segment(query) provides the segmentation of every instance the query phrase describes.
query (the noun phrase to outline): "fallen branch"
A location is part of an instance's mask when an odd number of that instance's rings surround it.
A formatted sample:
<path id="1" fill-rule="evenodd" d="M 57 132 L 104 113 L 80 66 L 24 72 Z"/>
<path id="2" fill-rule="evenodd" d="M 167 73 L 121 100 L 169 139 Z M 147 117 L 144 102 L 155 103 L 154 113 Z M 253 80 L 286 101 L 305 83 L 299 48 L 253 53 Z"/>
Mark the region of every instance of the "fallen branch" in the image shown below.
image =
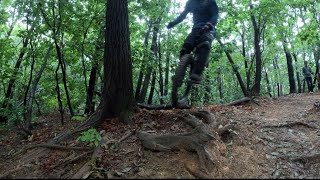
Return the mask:
<path id="1" fill-rule="evenodd" d="M 260 104 L 259 104 L 255 101 L 252 99 L 254 98 L 244 97 L 243 98 L 236 100 L 230 103 L 226 104 L 226 106 L 234 106 L 246 104 L 250 102 L 254 102 L 256 104 L 260 106 Z"/>
<path id="2" fill-rule="evenodd" d="M 285 124 L 273 125 L 262 126 L 264 127 L 262 128 L 280 128 L 287 127 L 291 128 L 295 126 L 304 126 L 308 128 L 314 129 L 318 129 L 318 127 L 310 125 L 306 123 L 300 122 L 300 121 L 298 122 L 289 122 Z"/>

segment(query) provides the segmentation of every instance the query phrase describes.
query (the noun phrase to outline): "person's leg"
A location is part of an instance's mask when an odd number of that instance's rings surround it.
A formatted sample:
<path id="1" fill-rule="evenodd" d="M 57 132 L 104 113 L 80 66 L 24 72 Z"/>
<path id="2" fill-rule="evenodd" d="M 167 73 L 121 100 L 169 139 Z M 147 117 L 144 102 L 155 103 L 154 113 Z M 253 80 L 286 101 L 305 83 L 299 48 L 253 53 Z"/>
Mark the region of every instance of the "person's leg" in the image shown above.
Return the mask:
<path id="1" fill-rule="evenodd" d="M 186 54 L 190 54 L 193 50 L 195 48 L 196 42 L 195 44 L 197 30 L 195 29 L 193 29 L 189 35 L 187 37 L 184 42 L 180 51 L 180 60 L 182 56 Z"/>
<path id="2" fill-rule="evenodd" d="M 200 37 L 197 43 L 196 49 L 197 57 L 197 61 L 195 62 L 195 66 L 192 72 L 192 74 L 190 78 L 191 79 L 197 82 L 201 81 L 201 76 L 203 72 L 206 65 L 207 65 L 211 47 L 211 44 L 213 40 L 214 36 L 212 31 L 205 33 L 201 36 Z"/>
<path id="3" fill-rule="evenodd" d="M 308 91 L 311 92 L 312 90 L 312 78 L 310 77 L 306 77 L 307 87 L 308 85 Z"/>

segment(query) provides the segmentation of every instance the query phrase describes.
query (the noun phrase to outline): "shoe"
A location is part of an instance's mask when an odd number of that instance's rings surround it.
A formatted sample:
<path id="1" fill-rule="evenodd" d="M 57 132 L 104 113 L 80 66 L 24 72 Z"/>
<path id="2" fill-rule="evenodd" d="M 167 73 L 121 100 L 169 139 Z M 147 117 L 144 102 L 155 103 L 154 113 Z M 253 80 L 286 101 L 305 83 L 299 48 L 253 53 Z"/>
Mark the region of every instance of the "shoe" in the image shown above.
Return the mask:
<path id="1" fill-rule="evenodd" d="M 190 81 L 191 81 L 196 84 L 200 84 L 202 79 L 201 76 L 200 76 L 196 74 L 191 74 L 190 78 L 189 76 Z"/>

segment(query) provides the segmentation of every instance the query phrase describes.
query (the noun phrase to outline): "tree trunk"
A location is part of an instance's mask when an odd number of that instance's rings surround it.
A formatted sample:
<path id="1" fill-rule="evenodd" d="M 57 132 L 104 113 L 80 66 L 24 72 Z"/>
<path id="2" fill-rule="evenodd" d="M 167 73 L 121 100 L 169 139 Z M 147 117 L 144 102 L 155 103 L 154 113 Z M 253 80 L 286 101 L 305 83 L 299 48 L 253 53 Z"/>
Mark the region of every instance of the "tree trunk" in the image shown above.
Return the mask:
<path id="1" fill-rule="evenodd" d="M 135 94 L 135 100 L 139 102 L 141 90 L 142 82 L 144 74 L 143 72 L 145 71 L 145 63 L 143 59 L 143 62 L 141 64 L 140 71 L 137 83 Z M 147 30 L 144 42 L 145 47 L 146 51 L 147 54 L 148 52 L 147 50 L 148 46 L 148 41 L 150 34 L 152 25 L 152 21 L 149 21 L 148 26 L 148 30 Z"/>
<path id="2" fill-rule="evenodd" d="M 319 68 L 320 54 L 320 50 L 319 46 L 316 46 L 315 50 L 314 51 L 314 58 L 316 66 L 316 69 L 314 77 L 314 81 L 313 83 L 315 87 L 316 85 L 316 80 L 318 83 L 317 88 L 318 86 L 318 92 L 320 89 L 320 82 L 319 84 L 320 78 Z"/>
<path id="3" fill-rule="evenodd" d="M 159 63 L 158 61 L 159 67 L 159 89 L 160 93 L 159 91 L 160 95 L 160 104 L 164 104 L 163 98 L 164 96 L 164 84 L 163 80 L 162 65 L 161 47 L 160 40 L 158 43 L 158 55 Z"/>
<path id="4" fill-rule="evenodd" d="M 10 100 L 12 99 L 13 91 L 14 84 L 16 80 L 16 77 L 15 77 L 19 70 L 21 64 L 23 60 L 24 54 L 25 56 L 25 50 L 29 42 L 29 38 L 25 38 L 24 40 L 23 38 L 23 44 L 22 49 L 16 62 L 14 69 L 15 69 L 12 78 L 10 78 L 7 90 L 5 94 L 5 98 L 2 104 L 1 108 L 6 109 Z M 7 121 L 7 117 L 1 116 L 0 117 L 0 123 L 6 122 Z"/>
<path id="5" fill-rule="evenodd" d="M 87 90 L 86 105 L 85 109 L 84 114 L 88 114 L 90 115 L 94 112 L 95 108 L 95 103 L 93 102 L 97 76 L 97 72 L 99 67 L 99 63 L 100 59 L 99 52 L 103 47 L 104 43 L 102 40 L 104 35 L 104 26 L 102 26 L 100 30 L 100 31 L 96 46 L 95 47 L 95 55 L 94 55 L 91 69 L 89 81 L 89 85 Z"/>
<path id="6" fill-rule="evenodd" d="M 299 70 L 298 66 L 298 62 L 296 53 L 293 53 L 293 56 L 296 66 L 295 70 L 296 68 L 296 75 L 298 86 L 298 93 L 299 93 L 303 92 L 301 90 L 301 83 Z"/>
<path id="7" fill-rule="evenodd" d="M 155 89 L 156 75 L 156 71 L 154 70 L 152 74 L 151 89 L 150 87 L 149 97 L 147 102 L 148 104 L 152 104 L 153 96 Z"/>
<path id="8" fill-rule="evenodd" d="M 281 96 L 280 89 L 280 84 L 281 86 L 280 81 L 280 73 L 278 63 L 278 57 L 276 56 L 273 60 L 273 66 L 275 70 L 276 76 L 277 92 L 278 97 Z"/>
<path id="9" fill-rule="evenodd" d="M 30 131 L 31 131 L 31 122 L 32 118 L 33 102 L 35 95 L 36 90 L 38 83 L 39 82 L 43 72 L 46 66 L 47 62 L 48 58 L 49 59 L 52 47 L 51 44 L 47 51 L 40 69 L 36 76 L 34 80 L 30 94 L 29 100 L 28 102 L 28 106 L 26 114 L 25 128 Z"/>
<path id="10" fill-rule="evenodd" d="M 224 51 L 227 56 L 228 59 L 236 76 L 241 88 L 242 92 L 245 97 L 249 97 L 249 94 L 244 83 L 240 74 L 237 67 L 236 66 L 230 54 L 226 49 L 220 39 L 218 39 L 219 44 L 220 44 Z"/>
<path id="11" fill-rule="evenodd" d="M 104 69 L 104 86 L 102 96 L 102 108 L 101 119 L 103 120 L 107 118 L 120 117 L 120 120 L 126 123 L 132 123 L 131 115 L 135 104 L 133 94 L 132 65 L 130 43 L 130 39 L 128 17 L 128 4 L 127 0 L 108 0 L 106 15 L 106 35 Z"/>
<path id="12" fill-rule="evenodd" d="M 218 89 L 220 100 L 221 105 L 224 101 L 223 88 L 223 79 L 221 74 L 221 70 L 219 67 L 217 79 Z"/>
<path id="13" fill-rule="evenodd" d="M 265 79 L 267 83 L 267 90 L 270 97 L 272 97 L 271 91 L 272 93 L 270 82 L 268 75 L 267 69 L 265 69 Z"/>
<path id="14" fill-rule="evenodd" d="M 158 26 L 158 23 L 156 23 L 156 24 L 153 29 L 152 41 L 151 46 L 152 56 L 151 60 L 152 62 L 151 63 L 149 61 L 148 66 L 147 73 L 144 80 L 143 85 L 141 92 L 140 96 L 139 94 L 139 98 L 138 102 L 140 103 L 142 103 L 146 100 L 145 99 L 149 85 L 151 76 L 152 74 L 153 69 L 151 64 L 153 64 L 153 62 L 156 62 L 157 54 L 158 53 L 157 40 L 159 30 L 157 26 Z M 157 22 L 159 21 L 155 21 Z"/>
<path id="15" fill-rule="evenodd" d="M 206 73 L 205 83 L 205 87 L 204 98 L 204 102 L 205 104 L 209 104 L 211 99 L 212 83 L 209 75 L 207 74 Z"/>
<path id="16" fill-rule="evenodd" d="M 164 88 L 164 96 L 167 96 L 168 95 L 169 85 L 169 74 L 170 58 L 170 54 L 169 52 L 165 52 L 167 53 L 166 56 L 166 60 L 165 73 Z"/>
<path id="17" fill-rule="evenodd" d="M 283 40 L 282 38 L 282 43 L 284 51 L 286 56 L 288 72 L 289 81 L 290 89 L 290 94 L 292 93 L 296 93 L 296 86 L 294 76 L 294 69 L 292 63 L 292 57 L 290 51 L 289 51 L 287 43 L 285 37 L 283 33 L 281 33 Z"/>
<path id="18" fill-rule="evenodd" d="M 260 29 L 258 24 L 257 23 L 254 15 L 251 15 L 251 20 L 253 25 L 254 31 L 254 49 L 256 61 L 256 67 L 254 84 L 252 90 L 253 95 L 258 96 L 260 95 L 261 74 L 262 70 L 262 62 L 260 44 Z M 250 9 L 252 10 L 253 9 L 252 5 L 250 5 Z"/>

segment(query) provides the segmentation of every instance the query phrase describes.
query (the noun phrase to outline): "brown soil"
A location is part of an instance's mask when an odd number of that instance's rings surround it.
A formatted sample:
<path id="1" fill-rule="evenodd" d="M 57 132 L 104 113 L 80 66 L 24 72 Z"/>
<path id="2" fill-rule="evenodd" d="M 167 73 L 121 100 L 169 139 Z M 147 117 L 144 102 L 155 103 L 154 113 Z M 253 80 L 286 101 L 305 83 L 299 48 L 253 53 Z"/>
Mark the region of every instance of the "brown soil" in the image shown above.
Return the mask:
<path id="1" fill-rule="evenodd" d="M 221 106 L 221 105 L 197 107 L 194 110 L 206 110 L 213 114 L 217 126 L 223 126 L 231 123 L 235 128 L 228 134 L 221 136 L 221 141 L 213 141 L 208 144 L 215 163 L 214 168 L 210 170 L 210 177 L 215 178 L 320 178 L 320 109 L 315 106 L 320 100 L 320 93 L 309 94 L 305 93 L 275 98 L 259 98 L 254 100 L 258 103 L 253 103 L 237 106 Z M 155 152 L 145 149 L 135 133 L 119 143 L 114 142 L 125 136 L 128 132 L 142 130 L 157 134 L 164 134 L 169 133 L 173 134 L 187 132 L 191 129 L 188 125 L 178 119 L 175 114 L 190 110 L 147 110 L 141 109 L 134 115 L 135 125 L 126 125 L 119 123 L 117 119 L 113 119 L 110 123 L 103 123 L 99 130 L 106 132 L 102 156 L 93 169 L 89 170 L 82 178 L 146 178 L 196 178 L 191 170 L 197 169 L 200 165 L 198 154 L 181 150 L 176 152 Z M 79 122 L 70 120 L 62 127 L 60 123 L 59 115 L 39 117 L 40 121 L 33 131 L 34 136 L 28 140 L 21 140 L 14 130 L 0 131 L 0 178 L 71 178 L 91 159 L 92 151 L 88 150 L 74 150 L 37 147 L 25 149 L 27 146 L 45 143 L 56 135 L 76 126 Z M 59 145 L 82 147 L 88 147 L 85 143 L 76 142 L 76 138 L 63 142 Z"/>

